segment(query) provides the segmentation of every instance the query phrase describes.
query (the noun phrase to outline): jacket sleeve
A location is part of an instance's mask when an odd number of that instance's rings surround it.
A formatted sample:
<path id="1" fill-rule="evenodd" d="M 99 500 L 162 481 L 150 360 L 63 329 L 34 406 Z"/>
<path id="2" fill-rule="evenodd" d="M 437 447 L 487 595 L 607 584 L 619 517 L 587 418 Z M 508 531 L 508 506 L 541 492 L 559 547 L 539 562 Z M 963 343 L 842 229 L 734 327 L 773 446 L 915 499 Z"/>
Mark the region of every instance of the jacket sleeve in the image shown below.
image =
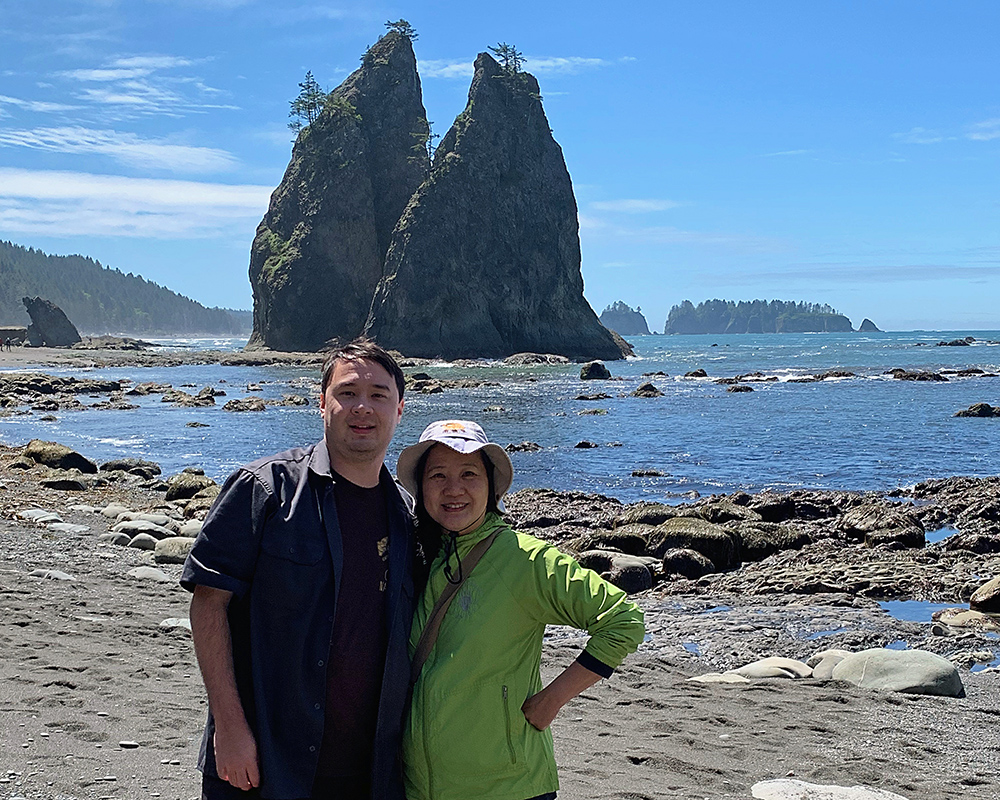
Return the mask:
<path id="1" fill-rule="evenodd" d="M 581 663 L 602 675 L 601 669 L 595 669 L 587 656 L 612 669 L 617 668 L 628 654 L 635 651 L 643 639 L 645 631 L 642 612 L 634 602 L 629 601 L 625 592 L 603 579 L 595 572 L 580 566 L 577 561 L 555 547 L 520 534 L 518 538 L 532 543 L 524 550 L 530 563 L 526 579 L 531 583 L 521 599 L 541 623 L 569 625 L 587 631 L 590 635 Z"/>
<path id="2" fill-rule="evenodd" d="M 180 581 L 184 588 L 192 592 L 197 584 L 232 592 L 239 598 L 248 590 L 255 569 L 262 530 L 272 499 L 260 482 L 249 472 L 241 469 L 229 477 L 212 506 L 185 562 Z"/>

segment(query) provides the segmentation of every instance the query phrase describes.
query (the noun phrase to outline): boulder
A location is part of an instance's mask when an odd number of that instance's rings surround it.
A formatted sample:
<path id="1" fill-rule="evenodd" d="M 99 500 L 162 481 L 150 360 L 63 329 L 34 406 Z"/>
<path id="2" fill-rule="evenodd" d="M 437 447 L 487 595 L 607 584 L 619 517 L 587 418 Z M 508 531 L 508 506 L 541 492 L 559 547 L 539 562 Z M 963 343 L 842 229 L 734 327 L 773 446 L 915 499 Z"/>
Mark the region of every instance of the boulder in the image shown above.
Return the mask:
<path id="1" fill-rule="evenodd" d="M 628 396 L 642 398 L 652 398 L 661 397 L 665 394 L 650 382 L 645 382 L 632 392 Z"/>
<path id="2" fill-rule="evenodd" d="M 1000 613 L 1000 575 L 990 580 L 978 588 L 972 595 L 969 602 L 971 610 L 987 613 Z"/>
<path id="3" fill-rule="evenodd" d="M 711 560 L 697 551 L 686 548 L 675 548 L 666 551 L 662 558 L 662 570 L 665 575 L 680 575 L 685 578 L 695 580 L 705 575 L 715 572 L 715 567 Z"/>
<path id="4" fill-rule="evenodd" d="M 813 672 L 812 668 L 803 662 L 792 659 L 780 657 L 767 657 L 731 671 L 748 678 L 807 678 L 812 676 Z"/>
<path id="5" fill-rule="evenodd" d="M 580 374 L 580 380 L 606 380 L 611 379 L 612 375 L 610 371 L 602 361 L 590 361 L 581 365 Z"/>
<path id="6" fill-rule="evenodd" d="M 65 470 L 76 469 L 82 473 L 93 474 L 98 472 L 97 465 L 79 453 L 64 445 L 58 443 L 34 439 L 29 442 L 23 451 L 23 455 L 37 463 L 56 469 L 61 469 Z"/>
<path id="7" fill-rule="evenodd" d="M 646 555 L 647 540 L 640 532 L 617 531 L 597 531 L 585 534 L 574 540 L 568 542 L 566 546 L 570 551 L 580 553 L 592 550 L 613 551 L 629 555 L 642 556 Z"/>
<path id="8" fill-rule="evenodd" d="M 579 554 L 578 561 L 581 565 L 599 573 L 607 580 L 629 594 L 633 594 L 651 588 L 653 584 L 653 571 L 657 565 L 656 559 L 626 555 L 613 551 L 593 550 Z"/>
<path id="9" fill-rule="evenodd" d="M 168 481 L 168 486 L 165 500 L 170 501 L 175 500 L 190 499 L 206 488 L 217 485 L 213 480 L 205 476 L 185 471 L 171 477 Z"/>
<path id="10" fill-rule="evenodd" d="M 862 539 L 868 547 L 891 542 L 898 542 L 907 547 L 923 547 L 925 543 L 925 533 L 922 523 L 913 513 L 901 507 L 885 505 L 881 503 L 864 503 L 847 510 L 842 516 L 839 522 L 839 527 L 849 538 Z"/>
<path id="11" fill-rule="evenodd" d="M 628 505 L 614 520 L 615 529 L 635 524 L 654 526 L 658 525 L 678 515 L 678 509 L 674 506 L 647 501 Z"/>
<path id="12" fill-rule="evenodd" d="M 842 680 L 863 688 L 888 690 L 906 693 L 960 697 L 965 695 L 964 688 L 957 669 L 949 660 L 930 652 L 919 650 L 895 650 L 880 648 L 873 648 L 849 655 L 836 665 L 832 674 L 833 680 Z"/>
<path id="13" fill-rule="evenodd" d="M 131 548 L 153 551 L 155 549 L 158 539 L 147 533 L 139 533 L 130 539 L 127 546 Z"/>
<path id="14" fill-rule="evenodd" d="M 248 397 L 244 398 L 235 398 L 226 402 L 223 407 L 224 411 L 237 413 L 244 412 L 255 412 L 264 411 L 266 407 L 264 400 L 258 397 Z"/>
<path id="15" fill-rule="evenodd" d="M 366 52 L 361 66 L 333 91 L 318 118 L 301 130 L 293 148 L 291 160 L 253 240 L 249 273 L 254 296 L 253 332 L 247 347 L 297 351 L 316 351 L 332 338 L 352 339 L 362 332 L 394 228 L 411 196 L 427 173 L 429 160 L 424 143 L 429 132 L 411 40 L 396 32 L 388 32 Z"/>
<path id="16" fill-rule="evenodd" d="M 147 520 L 124 520 L 115 524 L 111 529 L 111 533 L 124 533 L 134 537 L 139 534 L 147 534 L 158 540 L 175 535 L 175 532 L 169 528 L 161 526 Z"/>
<path id="17" fill-rule="evenodd" d="M 561 150 L 553 137 L 542 106 L 539 85 L 530 73 L 505 71 L 487 52 L 478 55 L 467 105 L 437 147 L 429 177 L 419 186 L 396 225 L 364 333 L 386 347 L 417 357 L 468 358 L 502 358 L 520 352 L 554 353 L 573 359 L 620 359 L 628 352 L 601 323 L 584 297 L 577 206 Z"/>
<path id="18" fill-rule="evenodd" d="M 657 526 L 649 537 L 648 555 L 662 558 L 670 550 L 678 548 L 692 549 L 700 553 L 710 560 L 718 570 L 725 570 L 737 565 L 738 561 L 737 539 L 733 533 L 724 527 L 693 517 L 674 517 Z"/>
<path id="19" fill-rule="evenodd" d="M 172 536 L 159 540 L 156 544 L 154 551 L 154 560 L 158 563 L 183 564 L 195 540 L 193 537 Z"/>
<path id="20" fill-rule="evenodd" d="M 548 365 L 569 363 L 569 359 L 564 356 L 552 354 L 524 353 L 517 353 L 503 358 L 503 363 L 508 366 L 523 366 L 544 364 Z"/>
<path id="21" fill-rule="evenodd" d="M 69 347 L 82 340 L 76 328 L 61 309 L 51 302 L 40 297 L 23 297 L 22 301 L 31 319 L 31 323 L 27 330 L 27 339 L 30 346 Z"/>
<path id="22" fill-rule="evenodd" d="M 760 561 L 783 550 L 792 549 L 800 549 L 811 541 L 812 537 L 805 527 L 787 523 L 783 524 L 759 521 L 737 521 L 726 525 L 736 532 L 740 541 L 740 559 L 744 562 L 753 562 Z"/>
<path id="23" fill-rule="evenodd" d="M 137 458 L 121 458 L 108 461 L 100 465 L 100 470 L 105 472 L 118 470 L 130 473 L 148 479 L 161 474 L 161 468 L 157 463 Z"/>
<path id="24" fill-rule="evenodd" d="M 1000 407 L 994 407 L 984 402 L 971 404 L 968 409 L 958 411 L 952 416 L 959 417 L 970 417 L 985 418 L 1000 417 Z"/>

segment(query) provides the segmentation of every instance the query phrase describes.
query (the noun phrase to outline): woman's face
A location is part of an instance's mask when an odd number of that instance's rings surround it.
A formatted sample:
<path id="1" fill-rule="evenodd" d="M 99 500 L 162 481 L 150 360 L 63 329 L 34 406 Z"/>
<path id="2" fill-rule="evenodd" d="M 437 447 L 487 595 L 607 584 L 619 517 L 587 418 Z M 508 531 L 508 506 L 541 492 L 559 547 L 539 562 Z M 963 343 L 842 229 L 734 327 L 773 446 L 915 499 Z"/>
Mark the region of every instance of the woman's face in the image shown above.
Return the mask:
<path id="1" fill-rule="evenodd" d="M 462 534 L 472 531 L 483 522 L 488 505 L 489 489 L 487 472 L 480 452 L 462 454 L 442 444 L 435 444 L 429 452 L 422 480 L 423 505 L 429 516 L 445 530 Z"/>

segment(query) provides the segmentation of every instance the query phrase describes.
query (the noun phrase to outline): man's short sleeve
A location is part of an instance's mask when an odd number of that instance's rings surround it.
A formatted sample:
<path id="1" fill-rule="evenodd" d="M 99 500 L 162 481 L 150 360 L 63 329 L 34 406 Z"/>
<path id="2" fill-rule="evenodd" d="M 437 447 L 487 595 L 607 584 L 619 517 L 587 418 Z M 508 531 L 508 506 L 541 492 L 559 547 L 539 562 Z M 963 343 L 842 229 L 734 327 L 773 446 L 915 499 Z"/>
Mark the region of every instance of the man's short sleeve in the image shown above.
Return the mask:
<path id="1" fill-rule="evenodd" d="M 248 589 L 256 566 L 262 528 L 267 515 L 271 497 L 262 483 L 249 472 L 241 469 L 229 477 L 211 508 L 185 562 L 180 582 L 185 589 L 193 591 L 195 586 L 200 585 L 227 591 L 241 597 Z"/>

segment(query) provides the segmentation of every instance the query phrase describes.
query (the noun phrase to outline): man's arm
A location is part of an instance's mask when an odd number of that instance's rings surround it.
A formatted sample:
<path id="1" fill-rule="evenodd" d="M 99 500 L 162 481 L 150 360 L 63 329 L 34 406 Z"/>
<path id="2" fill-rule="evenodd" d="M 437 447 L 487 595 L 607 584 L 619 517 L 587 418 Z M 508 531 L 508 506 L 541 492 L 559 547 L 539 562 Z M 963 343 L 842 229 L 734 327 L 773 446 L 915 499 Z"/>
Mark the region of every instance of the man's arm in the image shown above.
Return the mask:
<path id="1" fill-rule="evenodd" d="M 245 717 L 236 684 L 232 653 L 231 635 L 227 613 L 232 592 L 199 585 L 194 588 L 190 611 L 190 618 L 195 649 L 215 724 L 214 748 L 218 775 L 235 787 L 245 790 L 258 786 L 260 781 L 256 743 Z"/>

